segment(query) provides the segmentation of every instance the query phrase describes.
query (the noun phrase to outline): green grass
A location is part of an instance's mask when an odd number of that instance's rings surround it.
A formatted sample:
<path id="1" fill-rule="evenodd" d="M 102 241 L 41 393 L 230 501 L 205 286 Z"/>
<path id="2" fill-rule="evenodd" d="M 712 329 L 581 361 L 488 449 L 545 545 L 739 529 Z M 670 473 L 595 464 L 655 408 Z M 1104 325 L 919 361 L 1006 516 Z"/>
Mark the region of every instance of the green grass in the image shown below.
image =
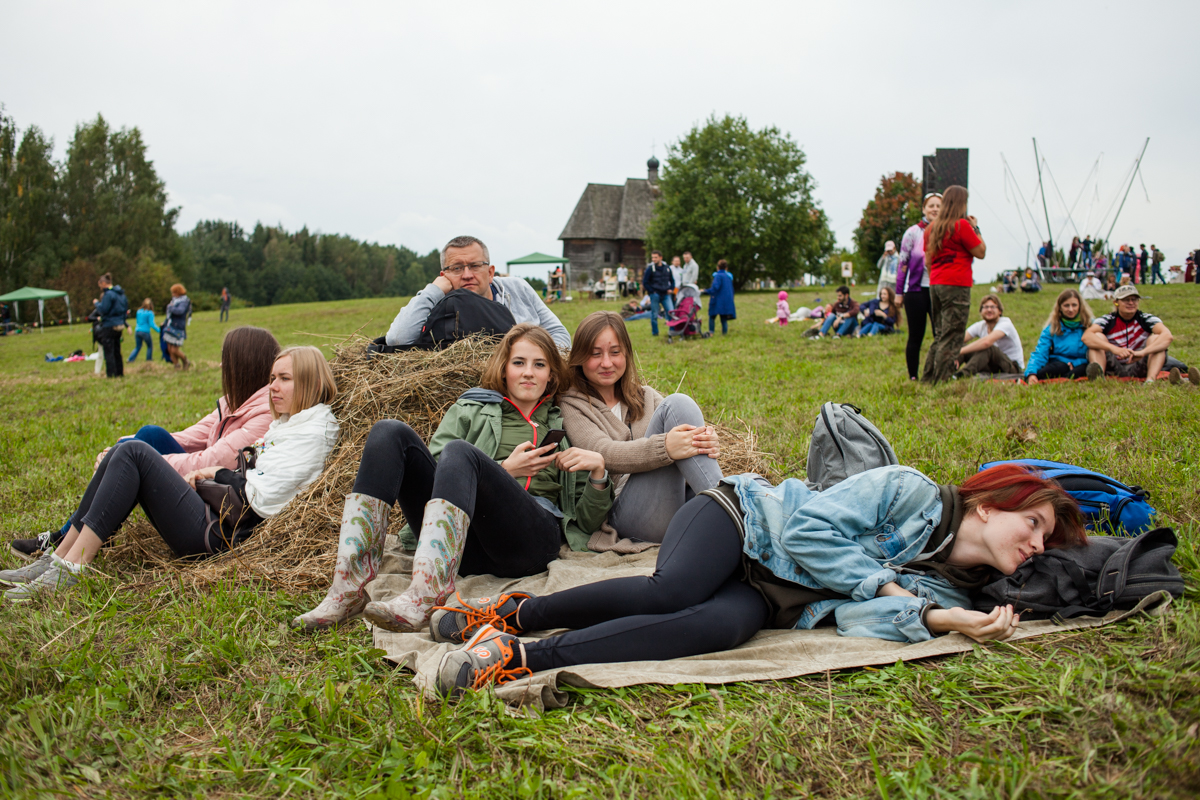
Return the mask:
<path id="1" fill-rule="evenodd" d="M 121 573 L 122 565 L 100 560 L 103 573 L 78 591 L 16 607 L 0 603 L 0 794 L 8 796 L 427 797 L 753 796 L 888 797 L 1195 797 L 1200 790 L 1199 615 L 1193 590 L 1163 618 L 1134 620 L 1113 628 L 976 648 L 967 655 L 769 683 L 571 691 L 571 705 L 538 718 L 509 714 L 486 692 L 454 705 L 422 701 L 405 672 L 388 667 L 361 626 L 332 636 L 302 637 L 287 632 L 285 621 L 318 598 L 221 586 L 197 595 L 170 578 Z M 1025 387 L 966 381 L 930 390 L 905 380 L 902 337 L 815 342 L 761 323 L 773 313 L 773 294 L 741 295 L 730 336 L 670 346 L 649 337 L 648 322 L 632 324 L 642 368 L 659 389 L 690 392 L 713 416 L 751 424 L 784 473 L 801 476 L 813 420 L 823 400 L 854 402 L 890 437 L 901 459 L 942 481 L 961 480 L 990 458 L 1026 456 L 1076 461 L 1146 487 L 1182 539 L 1177 560 L 1192 584 L 1200 562 L 1199 390 L 1114 383 Z M 58 526 L 85 487 L 94 454 L 120 435 L 152 422 L 178 429 L 210 411 L 221 388 L 217 362 L 223 326 L 206 311 L 196 316 L 187 350 L 200 366 L 185 374 L 138 362 L 121 382 L 94 379 L 90 365 L 46 364 L 41 355 L 89 347 L 84 327 L 0 339 L 0 384 L 6 412 L 0 434 L 0 529 L 15 537 Z M 356 330 L 377 336 L 402 302 L 391 299 L 236 310 L 233 321 L 270 327 L 283 343 L 329 344 Z M 1143 305 L 1161 315 L 1177 336 L 1173 354 L 1200 363 L 1200 316 L 1193 287 L 1154 288 Z M 1005 299 L 1029 353 L 1053 297 Z M 617 304 L 577 303 L 558 307 L 570 329 L 589 311 Z M 792 304 L 812 305 L 813 292 L 792 292 Z"/>

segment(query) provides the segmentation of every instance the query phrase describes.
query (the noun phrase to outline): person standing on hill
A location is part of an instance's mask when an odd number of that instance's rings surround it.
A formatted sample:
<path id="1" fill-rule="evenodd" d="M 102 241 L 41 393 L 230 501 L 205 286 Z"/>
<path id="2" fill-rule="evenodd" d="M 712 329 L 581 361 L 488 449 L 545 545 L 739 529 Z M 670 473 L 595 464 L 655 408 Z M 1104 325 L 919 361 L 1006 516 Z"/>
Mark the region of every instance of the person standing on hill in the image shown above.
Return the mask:
<path id="1" fill-rule="evenodd" d="M 663 314 L 669 317 L 674 308 L 672 293 L 675 287 L 675 283 L 670 267 L 664 262 L 660 251 L 654 250 L 651 254 L 651 262 L 645 269 L 642 283 L 644 291 L 650 298 L 651 323 L 652 335 L 658 336 L 658 315 L 660 306 Z"/>
<path id="2" fill-rule="evenodd" d="M 166 309 L 167 317 L 163 327 L 162 336 L 167 345 L 171 361 L 176 368 L 187 369 L 190 365 L 190 361 L 182 351 L 182 346 L 187 337 L 186 330 L 192 307 L 185 288 L 182 284 L 176 283 L 171 286 L 172 299 Z"/>
<path id="3" fill-rule="evenodd" d="M 616 271 L 616 275 L 618 284 L 618 290 L 622 298 L 627 297 L 628 289 L 628 269 L 624 263 L 620 263 Z"/>
<path id="4" fill-rule="evenodd" d="M 968 192 L 963 186 L 953 185 L 946 190 L 938 219 L 924 230 L 925 259 L 930 271 L 932 321 L 936 336 L 927 356 L 922 381 L 935 384 L 952 376 L 965 335 L 969 313 L 971 288 L 973 284 L 973 262 L 975 258 L 984 259 L 987 247 L 982 239 L 976 217 L 967 215 Z"/>
<path id="5" fill-rule="evenodd" d="M 155 316 L 151 299 L 147 297 L 143 301 L 141 308 L 136 312 L 135 349 L 128 358 L 128 363 L 134 362 L 139 354 L 144 343 L 146 347 L 146 361 L 153 361 L 154 347 L 151 332 L 161 332 L 155 321 Z"/>
<path id="6" fill-rule="evenodd" d="M 712 275 L 712 282 L 709 288 L 702 292 L 711 296 L 708 312 L 709 316 L 708 329 L 710 334 L 714 332 L 715 320 L 717 316 L 721 317 L 722 334 L 728 334 L 728 321 L 736 318 L 736 312 L 732 276 L 728 269 L 728 264 L 726 260 L 720 259 L 717 264 L 718 271 Z"/>
<path id="7" fill-rule="evenodd" d="M 878 259 L 877 264 L 880 273 L 876 295 L 883 286 L 894 286 L 897 278 L 899 261 L 894 242 L 889 240 L 885 244 L 884 254 Z"/>
<path id="8" fill-rule="evenodd" d="M 909 331 L 906 346 L 906 362 L 910 380 L 918 380 L 920 352 L 923 344 L 927 320 L 930 316 L 930 281 L 925 262 L 924 231 L 939 216 L 942 200 L 941 193 L 929 193 L 924 197 L 922 219 L 906 231 L 902 239 L 896 279 L 897 306 L 905 308 Z M 936 338 L 936 327 L 932 333 Z"/>
<path id="9" fill-rule="evenodd" d="M 1153 244 L 1151 246 L 1151 273 L 1150 282 L 1153 286 L 1156 279 L 1165 285 L 1167 282 L 1164 277 L 1161 270 L 1161 265 L 1166 256 Z"/>
<path id="10" fill-rule="evenodd" d="M 231 302 L 231 295 L 227 287 L 223 287 L 220 294 L 220 308 L 219 321 L 226 322 L 229 320 L 229 313 Z"/>
<path id="11" fill-rule="evenodd" d="M 103 295 L 95 308 L 97 323 L 95 328 L 96 338 L 103 350 L 107 377 L 123 377 L 124 362 L 120 350 L 121 337 L 126 324 L 125 320 L 128 309 L 128 303 L 122 288 L 113 284 L 111 274 L 106 273 L 99 278 L 98 285 L 103 291 Z"/>

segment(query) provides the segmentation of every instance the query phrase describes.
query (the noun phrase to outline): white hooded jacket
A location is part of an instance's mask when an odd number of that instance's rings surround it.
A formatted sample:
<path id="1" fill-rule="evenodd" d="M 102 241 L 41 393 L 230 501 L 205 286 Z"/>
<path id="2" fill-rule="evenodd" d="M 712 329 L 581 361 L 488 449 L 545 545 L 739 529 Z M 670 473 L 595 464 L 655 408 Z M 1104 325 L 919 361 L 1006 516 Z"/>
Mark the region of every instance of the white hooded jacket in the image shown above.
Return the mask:
<path id="1" fill-rule="evenodd" d="M 263 437 L 255 445 L 258 452 L 255 467 L 247 472 L 245 494 L 252 509 L 261 517 L 266 519 L 280 512 L 300 491 L 319 477 L 338 436 L 339 424 L 328 404 L 318 404 L 295 414 L 282 416 L 272 422 Z"/>

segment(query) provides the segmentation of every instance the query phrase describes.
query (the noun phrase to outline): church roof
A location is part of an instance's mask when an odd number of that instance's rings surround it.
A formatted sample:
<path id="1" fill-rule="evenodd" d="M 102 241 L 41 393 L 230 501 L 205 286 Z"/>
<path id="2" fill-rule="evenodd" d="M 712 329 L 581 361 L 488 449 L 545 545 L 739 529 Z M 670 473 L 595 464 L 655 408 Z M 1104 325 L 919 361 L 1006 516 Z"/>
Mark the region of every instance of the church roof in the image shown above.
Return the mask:
<path id="1" fill-rule="evenodd" d="M 648 180 L 630 178 L 622 185 L 588 183 L 559 239 L 623 239 L 646 240 L 646 226 L 653 214 L 655 195 Z"/>

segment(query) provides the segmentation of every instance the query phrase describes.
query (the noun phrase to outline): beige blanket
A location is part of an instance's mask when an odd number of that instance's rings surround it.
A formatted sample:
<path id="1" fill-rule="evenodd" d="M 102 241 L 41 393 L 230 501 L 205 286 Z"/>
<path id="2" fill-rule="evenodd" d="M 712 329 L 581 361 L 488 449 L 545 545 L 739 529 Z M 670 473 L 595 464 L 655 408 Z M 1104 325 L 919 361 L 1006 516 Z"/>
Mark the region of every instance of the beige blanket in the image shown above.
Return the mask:
<path id="1" fill-rule="evenodd" d="M 915 644 L 838 636 L 834 627 L 814 630 L 764 630 L 735 650 L 672 660 L 583 665 L 544 672 L 495 688 L 497 696 L 512 705 L 531 705 L 539 710 L 566 706 L 567 696 L 559 687 L 620 687 L 641 684 L 718 684 L 756 680 L 775 680 L 832 670 L 884 664 L 968 651 L 977 644 L 961 634 L 952 634 Z M 658 547 L 645 552 L 622 556 L 615 553 L 576 553 L 565 549 L 544 573 L 516 580 L 484 576 L 460 577 L 457 587 L 464 598 L 494 595 L 515 587 L 541 595 L 609 578 L 652 574 Z M 440 658 L 453 646 L 434 643 L 427 632 L 400 635 L 376 628 L 373 632 L 375 646 L 385 651 L 389 660 L 416 672 L 415 682 L 430 698 L 435 697 L 434 682 Z M 1012 641 L 1047 634 L 1106 625 L 1143 611 L 1159 615 L 1169 606 L 1170 596 L 1147 598 L 1136 610 L 1110 613 L 1106 618 L 1077 618 L 1059 626 L 1045 620 L 1022 623 Z M 368 587 L 373 600 L 391 598 L 408 587 L 411 557 L 399 549 L 398 540 L 390 536 L 381 575 Z"/>

